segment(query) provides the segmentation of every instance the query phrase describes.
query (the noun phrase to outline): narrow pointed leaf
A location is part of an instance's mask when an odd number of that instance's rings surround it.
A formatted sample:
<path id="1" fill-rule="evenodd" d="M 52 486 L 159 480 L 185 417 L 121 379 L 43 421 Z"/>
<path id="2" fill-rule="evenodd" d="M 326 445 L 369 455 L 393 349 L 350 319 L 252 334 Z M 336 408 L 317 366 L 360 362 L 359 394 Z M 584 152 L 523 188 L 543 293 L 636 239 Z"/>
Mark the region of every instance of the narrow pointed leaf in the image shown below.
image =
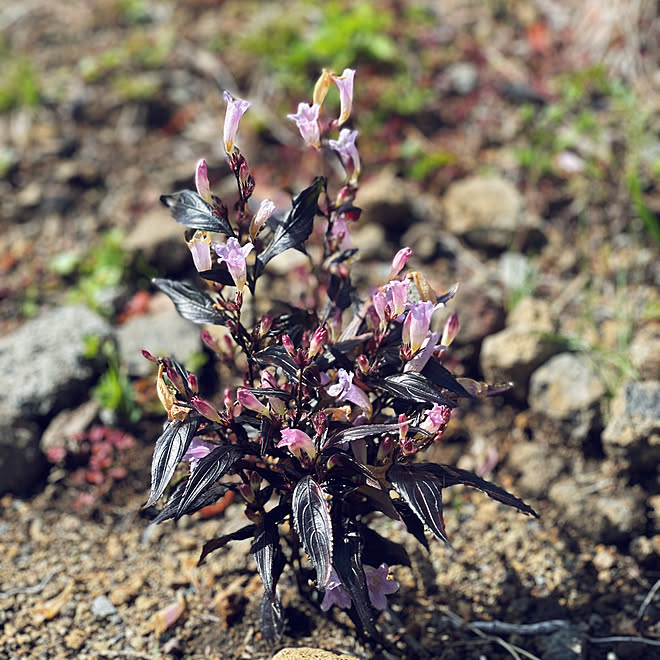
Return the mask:
<path id="1" fill-rule="evenodd" d="M 436 403 L 445 405 L 452 408 L 456 406 L 455 402 L 439 392 L 434 386 L 431 381 L 420 373 L 410 372 L 385 377 L 385 378 L 374 383 L 374 387 L 380 388 L 391 394 L 396 398 L 412 401 L 419 403 Z"/>
<path id="2" fill-rule="evenodd" d="M 409 555 L 402 545 L 382 536 L 365 525 L 362 529 L 362 536 L 364 543 L 364 548 L 363 552 L 365 563 L 372 566 L 378 566 L 384 562 L 389 565 L 402 565 L 410 567 L 411 563 Z"/>
<path id="3" fill-rule="evenodd" d="M 297 483 L 293 493 L 292 501 L 294 525 L 303 546 L 316 570 L 318 587 L 324 589 L 330 578 L 332 567 L 332 525 L 328 506 L 320 486 L 309 474 Z"/>
<path id="4" fill-rule="evenodd" d="M 292 208 L 283 222 L 279 224 L 270 243 L 263 252 L 257 255 L 255 266 L 255 279 L 259 277 L 270 260 L 281 253 L 290 248 L 301 246 L 310 235 L 313 227 L 313 221 L 318 209 L 318 198 L 323 187 L 324 179 L 319 176 L 311 186 L 302 191 L 293 199 Z"/>
<path id="5" fill-rule="evenodd" d="M 367 584 L 362 565 L 362 558 L 363 544 L 356 523 L 349 519 L 336 520 L 334 535 L 335 539 L 334 546 L 333 565 L 342 584 L 349 594 L 358 617 L 358 622 L 369 635 L 376 637 L 377 633 L 374 623 L 373 611 L 369 600 Z"/>
<path id="6" fill-rule="evenodd" d="M 425 537 L 424 525 L 409 506 L 402 500 L 393 500 L 394 505 L 405 525 L 408 532 L 418 540 L 425 548 L 428 552 L 430 550 L 427 538 Z"/>
<path id="7" fill-rule="evenodd" d="M 191 413 L 183 420 L 172 420 L 167 423 L 161 436 L 157 439 L 152 460 L 151 479 L 151 492 L 145 507 L 151 506 L 160 498 L 171 478 L 177 466 L 188 447 L 197 430 L 200 417 Z"/>
<path id="8" fill-rule="evenodd" d="M 276 641 L 281 637 L 284 626 L 283 608 L 279 598 L 273 601 L 264 593 L 261 604 L 260 609 L 261 620 L 260 625 L 260 631 L 265 641 Z"/>
<path id="9" fill-rule="evenodd" d="M 482 491 L 495 500 L 538 518 L 538 514 L 528 505 L 522 500 L 509 493 L 500 487 L 479 477 L 471 472 L 450 466 L 431 463 L 418 463 L 418 467 L 432 474 L 439 480 L 443 487 L 447 487 L 458 484 L 462 484 L 474 487 Z"/>
<path id="10" fill-rule="evenodd" d="M 335 434 L 327 441 L 326 446 L 331 447 L 345 442 L 349 442 L 370 437 L 375 437 L 387 433 L 394 433 L 398 435 L 400 425 L 395 423 L 393 424 L 365 424 L 348 428 L 341 431 Z"/>
<path id="11" fill-rule="evenodd" d="M 203 495 L 204 491 L 214 485 L 216 481 L 226 474 L 237 461 L 241 459 L 244 454 L 244 449 L 236 445 L 223 445 L 216 448 L 198 462 L 188 481 L 176 514 L 177 520 L 186 513 L 190 506 Z"/>
<path id="12" fill-rule="evenodd" d="M 163 204 L 168 207 L 175 220 L 181 224 L 192 229 L 223 233 L 234 237 L 234 233 L 227 220 L 215 213 L 211 205 L 201 198 L 198 193 L 188 190 L 184 190 L 167 195 L 163 195 L 159 198 Z"/>
<path id="13" fill-rule="evenodd" d="M 206 294 L 186 283 L 165 279 L 153 279 L 153 284 L 170 297 L 180 315 L 185 319 L 198 324 L 205 324 L 224 325 L 227 320 L 227 315 L 216 308 L 212 299 Z"/>
<path id="14" fill-rule="evenodd" d="M 204 544 L 197 566 L 200 566 L 208 555 L 212 552 L 223 547 L 228 543 L 235 540 L 243 540 L 254 536 L 257 530 L 257 526 L 253 524 L 250 524 L 234 532 L 212 539 Z"/>
<path id="15" fill-rule="evenodd" d="M 446 389 L 463 397 L 474 398 L 457 380 L 450 371 L 445 368 L 440 362 L 432 358 L 427 363 L 422 370 L 421 373 L 431 381 L 435 385 Z"/>
<path id="16" fill-rule="evenodd" d="M 290 381 L 297 382 L 299 369 L 282 345 L 272 345 L 267 348 L 254 354 L 254 358 L 260 366 L 274 366 L 280 368 L 286 374 Z M 317 387 L 319 383 L 318 379 L 307 369 L 303 374 L 303 379 L 306 384 L 312 387 Z"/>
<path id="17" fill-rule="evenodd" d="M 225 261 L 211 269 L 198 272 L 199 276 L 207 280 L 231 286 L 235 286 L 235 282 L 227 267 Z"/>
<path id="18" fill-rule="evenodd" d="M 271 639 L 278 637 L 282 626 L 282 606 L 276 591 L 276 586 L 285 563 L 284 557 L 280 546 L 278 528 L 267 516 L 263 523 L 258 526 L 251 549 L 264 589 L 264 597 L 262 601 L 261 612 L 262 632 L 265 636 L 269 634 Z"/>
<path id="19" fill-rule="evenodd" d="M 416 464 L 409 465 L 394 463 L 387 473 L 387 477 L 397 491 L 418 517 L 431 531 L 439 539 L 448 543 L 444 523 L 442 511 L 442 482 L 431 473 L 419 468 Z"/>
<path id="20" fill-rule="evenodd" d="M 394 505 L 394 504 L 387 491 L 382 489 L 367 485 L 362 485 L 356 492 L 365 496 L 374 509 L 383 513 L 393 520 L 401 520 L 398 512 Z"/>
<path id="21" fill-rule="evenodd" d="M 179 515 L 178 511 L 188 480 L 187 478 L 177 485 L 176 489 L 169 499 L 166 505 L 152 522 L 152 524 L 158 524 L 170 519 L 179 518 L 183 515 L 189 515 L 198 511 L 205 507 L 215 503 L 217 500 L 227 492 L 228 488 L 221 484 L 215 484 L 207 489 L 185 507 Z"/>

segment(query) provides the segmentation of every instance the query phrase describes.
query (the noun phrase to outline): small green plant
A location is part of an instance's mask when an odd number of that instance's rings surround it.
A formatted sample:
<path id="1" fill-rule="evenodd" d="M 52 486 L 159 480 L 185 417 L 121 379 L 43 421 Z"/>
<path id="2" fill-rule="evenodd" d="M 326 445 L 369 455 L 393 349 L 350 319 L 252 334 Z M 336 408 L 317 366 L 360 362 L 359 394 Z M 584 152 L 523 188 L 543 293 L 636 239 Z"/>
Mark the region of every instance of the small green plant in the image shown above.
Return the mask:
<path id="1" fill-rule="evenodd" d="M 39 104 L 41 96 L 38 75 L 31 61 L 24 57 L 9 52 L 0 44 L 0 58 L 3 62 L 0 72 L 0 113 L 22 107 L 33 107 Z"/>
<path id="2" fill-rule="evenodd" d="M 107 365 L 105 371 L 92 391 L 93 396 L 104 410 L 111 411 L 117 422 L 134 424 L 141 418 L 141 412 L 136 403 L 135 396 L 130 380 L 122 367 L 116 342 L 111 339 L 91 336 L 86 339 L 85 356 L 91 359 L 95 358 L 103 360 Z"/>

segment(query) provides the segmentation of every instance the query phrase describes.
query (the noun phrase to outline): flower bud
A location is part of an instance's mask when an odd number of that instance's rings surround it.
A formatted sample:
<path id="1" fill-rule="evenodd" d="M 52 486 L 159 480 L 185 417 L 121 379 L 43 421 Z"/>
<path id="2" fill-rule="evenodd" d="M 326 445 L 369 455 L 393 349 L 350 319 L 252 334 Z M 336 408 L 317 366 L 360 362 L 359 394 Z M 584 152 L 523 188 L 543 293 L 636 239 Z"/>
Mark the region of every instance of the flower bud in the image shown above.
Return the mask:
<path id="1" fill-rule="evenodd" d="M 250 106 L 249 102 L 239 99 L 235 99 L 225 90 L 224 97 L 228 104 L 225 118 L 223 136 L 225 151 L 228 155 L 232 156 L 234 149 L 234 142 L 239 123 L 242 116 Z"/>
<path id="2" fill-rule="evenodd" d="M 198 381 L 196 375 L 192 373 L 189 373 L 187 379 L 188 385 L 190 389 L 194 394 L 198 393 Z"/>
<path id="3" fill-rule="evenodd" d="M 190 241 L 187 241 L 187 245 L 191 253 L 196 270 L 200 272 L 212 269 L 211 244 L 211 240 L 209 235 L 202 231 L 197 230 Z"/>
<path id="4" fill-rule="evenodd" d="M 328 333 L 325 328 L 321 326 L 315 330 L 310 341 L 309 348 L 307 354 L 309 360 L 313 359 L 322 349 L 326 342 L 328 338 Z"/>
<path id="5" fill-rule="evenodd" d="M 393 259 L 390 274 L 388 279 L 391 279 L 397 276 L 404 267 L 412 254 L 412 249 L 409 247 L 405 247 L 398 251 Z"/>
<path id="6" fill-rule="evenodd" d="M 167 375 L 170 381 L 177 391 L 182 393 L 185 390 L 183 380 L 179 372 L 170 365 L 166 365 L 166 371 Z"/>
<path id="7" fill-rule="evenodd" d="M 242 406 L 259 414 L 270 417 L 270 412 L 267 407 L 262 404 L 254 395 L 253 393 L 246 389 L 237 389 L 237 400 Z"/>
<path id="8" fill-rule="evenodd" d="M 349 118 L 352 108 L 354 75 L 355 77 L 355 70 L 345 68 L 341 76 L 331 75 L 332 79 L 338 87 L 340 95 L 340 116 L 337 122 L 337 126 L 343 124 Z"/>
<path id="9" fill-rule="evenodd" d="M 206 418 L 217 423 L 221 423 L 221 419 L 218 412 L 211 404 L 197 396 L 192 396 L 191 402 L 195 409 Z"/>
<path id="10" fill-rule="evenodd" d="M 362 374 L 367 375 L 370 369 L 370 365 L 367 356 L 363 354 L 359 354 L 357 358 L 358 367 L 362 373 Z"/>
<path id="11" fill-rule="evenodd" d="M 313 93 L 313 104 L 317 104 L 321 106 L 329 89 L 332 79 L 330 72 L 324 68 L 321 75 L 315 85 Z"/>
<path id="12" fill-rule="evenodd" d="M 287 447 L 298 459 L 302 459 L 303 455 L 312 460 L 316 455 L 316 450 L 312 439 L 306 433 L 298 429 L 286 428 L 281 431 L 282 438 L 277 445 L 278 448 Z"/>
<path id="13" fill-rule="evenodd" d="M 241 495 L 247 503 L 252 504 L 256 502 L 255 494 L 253 490 L 250 485 L 242 483 L 238 486 L 238 490 Z"/>
<path id="14" fill-rule="evenodd" d="M 398 418 L 399 426 L 399 437 L 402 442 L 405 439 L 407 435 L 409 427 L 409 422 L 405 413 L 401 413 Z"/>
<path id="15" fill-rule="evenodd" d="M 208 203 L 212 203 L 212 199 L 208 177 L 207 163 L 204 159 L 200 159 L 197 164 L 195 175 L 195 182 L 198 193 L 202 199 Z"/>
<path id="16" fill-rule="evenodd" d="M 206 330 L 202 330 L 200 333 L 200 337 L 203 343 L 211 350 L 216 353 L 219 353 L 221 350 L 217 340 Z"/>
<path id="17" fill-rule="evenodd" d="M 377 464 L 381 464 L 385 462 L 389 457 L 391 455 L 394 444 L 393 440 L 390 436 L 386 436 L 380 440 L 377 456 L 376 460 Z"/>
<path id="18" fill-rule="evenodd" d="M 457 314 L 453 313 L 446 322 L 443 331 L 442 335 L 441 344 L 448 347 L 452 342 L 456 336 L 459 328 L 459 322 Z"/>
<path id="19" fill-rule="evenodd" d="M 144 357 L 150 361 L 156 363 L 156 365 L 159 361 L 158 358 L 145 349 L 142 349 L 141 352 L 143 356 Z"/>
<path id="20" fill-rule="evenodd" d="M 266 313 L 262 318 L 259 325 L 259 337 L 262 338 L 268 333 L 272 326 L 273 319 L 270 314 Z"/>
<path id="21" fill-rule="evenodd" d="M 274 203 L 269 199 L 267 199 L 262 201 L 257 212 L 250 223 L 249 232 L 250 238 L 253 240 L 261 229 L 276 210 Z"/>
<path id="22" fill-rule="evenodd" d="M 295 360 L 297 359 L 297 353 L 294 345 L 289 335 L 287 334 L 281 334 L 281 341 L 283 346 L 290 357 Z"/>

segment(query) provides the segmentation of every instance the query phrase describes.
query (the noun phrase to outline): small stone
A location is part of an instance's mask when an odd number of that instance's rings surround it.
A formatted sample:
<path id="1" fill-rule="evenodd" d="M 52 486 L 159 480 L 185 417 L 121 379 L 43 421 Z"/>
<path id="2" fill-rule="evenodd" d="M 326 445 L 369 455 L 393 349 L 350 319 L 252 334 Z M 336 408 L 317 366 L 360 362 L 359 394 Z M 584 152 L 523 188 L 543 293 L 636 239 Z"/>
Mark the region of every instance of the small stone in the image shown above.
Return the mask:
<path id="1" fill-rule="evenodd" d="M 529 243 L 527 239 L 523 241 L 523 234 L 538 233 L 539 220 L 525 212 L 522 197 L 513 184 L 501 177 L 490 177 L 474 176 L 452 183 L 448 189 L 443 201 L 447 230 L 464 238 L 468 244 L 481 249 L 500 252 L 511 248 L 518 238 L 518 243 Z"/>
<path id="2" fill-rule="evenodd" d="M 531 442 L 519 442 L 513 444 L 508 455 L 508 463 L 511 468 L 520 472 L 521 476 L 515 480 L 516 488 L 533 497 L 538 497 L 546 494 L 550 484 L 554 483 L 566 467 L 566 461 L 549 446 Z"/>
<path id="3" fill-rule="evenodd" d="M 470 62 L 456 62 L 448 66 L 445 73 L 454 92 L 460 95 L 467 95 L 474 91 L 476 87 L 478 79 L 478 71 L 476 66 Z"/>
<path id="4" fill-rule="evenodd" d="M 602 571 L 611 569 L 615 562 L 615 556 L 608 548 L 601 548 L 597 550 L 596 554 L 593 559 L 592 562 L 597 571 Z"/>
<path id="5" fill-rule="evenodd" d="M 87 636 L 81 629 L 75 628 L 68 633 L 64 638 L 64 641 L 67 648 L 76 651 L 80 650 L 84 644 Z"/>
<path id="6" fill-rule="evenodd" d="M 553 317 L 550 302 L 537 298 L 527 297 L 519 301 L 517 305 L 509 312 L 506 322 L 508 327 L 515 326 L 524 327 L 546 333 L 552 333 L 556 331 L 556 323 Z"/>
<path id="7" fill-rule="evenodd" d="M 635 335 L 631 343 L 629 351 L 631 361 L 640 373 L 641 377 L 645 380 L 660 380 L 660 323 L 655 322 L 643 326 Z"/>
<path id="8" fill-rule="evenodd" d="M 513 394 L 522 401 L 527 397 L 529 379 L 534 370 L 555 354 L 561 350 L 560 345 L 542 335 L 539 331 L 514 325 L 484 339 L 482 346 L 480 358 L 481 367 L 487 382 L 506 382 L 510 381 L 514 383 Z"/>
<path id="9" fill-rule="evenodd" d="M 108 598 L 103 595 L 98 595 L 92 603 L 91 611 L 94 616 L 98 618 L 104 618 L 113 616 L 116 612 L 116 608 Z"/>

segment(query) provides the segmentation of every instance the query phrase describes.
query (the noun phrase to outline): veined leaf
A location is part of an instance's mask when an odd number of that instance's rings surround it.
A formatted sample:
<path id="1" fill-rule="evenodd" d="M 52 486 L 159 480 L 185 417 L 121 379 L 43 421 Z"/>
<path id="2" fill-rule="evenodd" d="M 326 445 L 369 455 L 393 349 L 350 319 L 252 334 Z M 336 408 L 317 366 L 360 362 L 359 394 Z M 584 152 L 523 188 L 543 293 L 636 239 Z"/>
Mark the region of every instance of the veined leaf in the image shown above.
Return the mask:
<path id="1" fill-rule="evenodd" d="M 431 381 L 420 373 L 413 372 L 409 372 L 385 377 L 381 380 L 373 382 L 373 386 L 384 390 L 397 398 L 420 403 L 436 403 L 445 405 L 451 408 L 456 406 L 455 402 L 439 392 L 434 386 Z"/>
<path id="2" fill-rule="evenodd" d="M 424 470 L 415 464 L 408 465 L 400 463 L 394 463 L 387 473 L 387 477 L 397 491 L 417 516 L 432 532 L 439 539 L 448 543 L 445 530 L 442 509 L 442 482 L 431 473 Z"/>
<path id="3" fill-rule="evenodd" d="M 157 439 L 152 460 L 151 479 L 151 492 L 145 507 L 151 506 L 159 499 L 170 480 L 178 464 L 188 447 L 197 430 L 200 416 L 190 413 L 185 420 L 174 420 L 167 422 L 161 436 Z"/>
<path id="4" fill-rule="evenodd" d="M 254 536 L 257 529 L 257 525 L 250 524 L 234 532 L 212 539 L 204 544 L 197 565 L 198 566 L 202 565 L 206 557 L 212 552 L 223 547 L 228 543 L 235 540 L 243 540 Z"/>
<path id="5" fill-rule="evenodd" d="M 313 227 L 313 221 L 318 209 L 318 198 L 325 182 L 322 177 L 317 177 L 312 185 L 299 193 L 293 200 L 291 209 L 283 222 L 279 224 L 269 245 L 256 257 L 255 270 L 255 280 L 261 275 L 267 263 L 276 256 L 290 248 L 301 246 L 310 235 Z"/>
<path id="6" fill-rule="evenodd" d="M 432 357 L 420 372 L 431 381 L 434 385 L 442 387 L 463 397 L 474 398 L 472 394 L 467 391 L 457 380 L 450 371 L 445 368 L 442 364 Z"/>
<path id="7" fill-rule="evenodd" d="M 302 544 L 317 572 L 317 581 L 319 588 L 324 589 L 330 578 L 332 567 L 332 525 L 328 506 L 320 486 L 309 474 L 298 482 L 293 492 L 292 504 L 294 525 Z"/>
<path id="8" fill-rule="evenodd" d="M 223 445 L 217 447 L 206 456 L 200 459 L 188 481 L 176 514 L 177 520 L 186 513 L 192 503 L 201 497 L 206 489 L 227 473 L 236 462 L 241 459 L 244 454 L 244 449 L 236 445 Z"/>
<path id="9" fill-rule="evenodd" d="M 261 607 L 261 620 L 262 634 L 271 640 L 280 636 L 283 625 L 282 606 L 276 591 L 276 586 L 285 563 L 284 557 L 280 547 L 278 527 L 267 515 L 264 522 L 258 526 L 251 548 L 264 589 L 264 596 Z"/>
<path id="10" fill-rule="evenodd" d="M 198 193 L 188 190 L 183 190 L 172 194 L 160 196 L 160 201 L 169 208 L 174 219 L 181 224 L 192 229 L 223 233 L 230 236 L 235 235 L 228 221 L 214 212 L 213 207 L 200 197 Z"/>
<path id="11" fill-rule="evenodd" d="M 185 319 L 198 324 L 224 325 L 227 320 L 227 315 L 216 308 L 212 298 L 189 284 L 172 280 L 156 278 L 152 280 L 153 284 L 166 294 L 173 301 L 178 312 Z"/>
<path id="12" fill-rule="evenodd" d="M 538 518 L 538 514 L 528 505 L 523 501 L 509 493 L 500 487 L 487 481 L 468 471 L 446 465 L 431 463 L 418 463 L 415 466 L 433 475 L 441 483 L 442 487 L 448 487 L 453 485 L 462 484 L 474 487 L 482 491 L 495 500 Z"/>
<path id="13" fill-rule="evenodd" d="M 186 506 L 179 516 L 178 511 L 188 480 L 187 478 L 180 482 L 168 500 L 166 505 L 152 522 L 152 524 L 158 524 L 167 520 L 182 517 L 180 516 L 194 513 L 205 507 L 215 503 L 219 498 L 227 492 L 228 488 L 221 484 L 215 484 L 203 492 Z"/>

